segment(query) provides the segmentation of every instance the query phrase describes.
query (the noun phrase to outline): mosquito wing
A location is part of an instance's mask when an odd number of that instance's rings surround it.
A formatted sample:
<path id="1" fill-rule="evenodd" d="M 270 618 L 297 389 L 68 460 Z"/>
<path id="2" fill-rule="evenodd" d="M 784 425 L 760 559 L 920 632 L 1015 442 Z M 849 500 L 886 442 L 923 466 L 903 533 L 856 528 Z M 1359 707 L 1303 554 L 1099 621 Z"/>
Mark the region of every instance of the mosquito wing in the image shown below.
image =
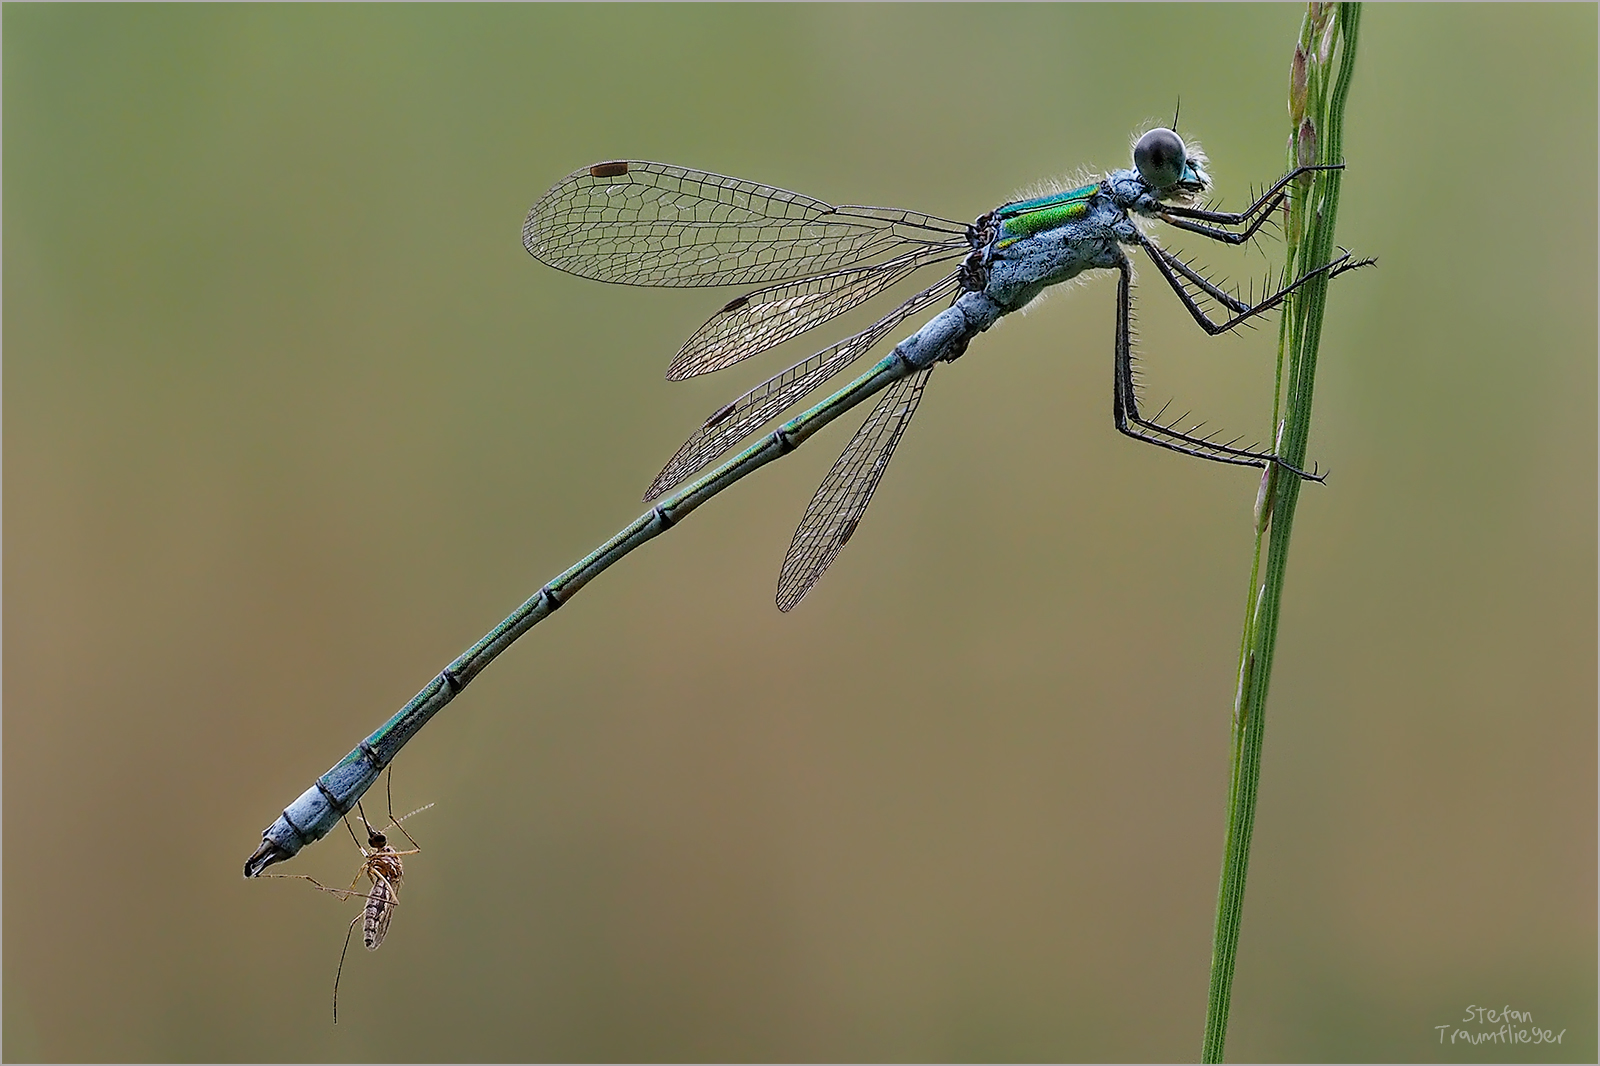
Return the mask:
<path id="1" fill-rule="evenodd" d="M 386 937 L 398 899 L 397 893 L 391 882 L 380 874 L 373 873 L 373 887 L 367 895 L 363 915 L 363 942 L 368 951 L 376 951 Z"/>
<path id="2" fill-rule="evenodd" d="M 584 168 L 563 179 L 533 205 L 524 226 L 524 245 L 535 258 L 566 272 L 595 280 L 634 285 L 682 287 L 769 283 L 856 266 L 929 246 L 965 248 L 966 225 L 918 212 L 863 206 L 835 206 L 791 191 L 718 174 L 647 161 L 613 161 Z"/>
<path id="3" fill-rule="evenodd" d="M 779 373 L 714 413 L 676 452 L 646 492 L 645 499 L 650 501 L 676 486 L 756 431 L 759 427 L 837 374 L 876 344 L 889 331 L 917 311 L 955 291 L 959 284 L 959 274 L 953 274 L 915 295 L 872 326 L 817 353 Z"/>
<path id="4" fill-rule="evenodd" d="M 808 505 L 790 545 L 781 570 L 776 600 L 780 611 L 790 611 L 814 585 L 854 533 L 919 402 L 931 371 L 931 366 L 915 372 L 891 385 L 828 473 Z"/>

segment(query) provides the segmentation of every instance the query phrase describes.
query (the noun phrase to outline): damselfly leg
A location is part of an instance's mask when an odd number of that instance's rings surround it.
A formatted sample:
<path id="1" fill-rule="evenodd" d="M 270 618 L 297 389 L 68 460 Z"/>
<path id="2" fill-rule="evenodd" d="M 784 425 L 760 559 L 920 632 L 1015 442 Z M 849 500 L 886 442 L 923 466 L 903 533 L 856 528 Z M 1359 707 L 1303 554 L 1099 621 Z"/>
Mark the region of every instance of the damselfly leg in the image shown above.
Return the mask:
<path id="1" fill-rule="evenodd" d="M 1300 166 L 1286 174 L 1260 195 L 1248 208 L 1240 212 L 1223 212 L 1177 205 L 1166 205 L 1155 215 L 1170 225 L 1221 242 L 1236 245 L 1246 243 L 1281 204 L 1287 195 L 1287 188 L 1294 179 L 1312 172 L 1343 169 L 1343 164 Z M 1246 224 L 1247 228 L 1239 233 L 1217 227 Z"/>
<path id="2" fill-rule="evenodd" d="M 1232 330 L 1246 321 L 1275 308 L 1296 290 L 1319 274 L 1327 273 L 1330 278 L 1347 271 L 1375 264 L 1375 259 L 1353 260 L 1346 250 L 1327 263 L 1307 271 L 1292 282 L 1254 304 L 1248 303 L 1218 286 L 1178 256 L 1162 248 L 1141 233 L 1138 241 L 1199 326 L 1210 335 L 1215 336 Z M 1185 279 L 1207 295 L 1234 313 L 1220 322 L 1214 321 L 1183 283 Z"/>
<path id="3" fill-rule="evenodd" d="M 384 771 L 404 744 L 512 643 L 624 556 L 671 529 L 714 496 L 793 451 L 844 414 L 872 400 L 871 412 L 807 507 L 783 564 L 777 604 L 788 610 L 810 589 L 857 530 L 936 364 L 960 358 L 973 340 L 1046 290 L 1093 270 L 1118 271 L 1114 404 L 1115 427 L 1126 435 L 1174 451 L 1222 463 L 1283 469 L 1310 478 L 1268 450 L 1202 432 L 1204 426 L 1139 411 L 1131 352 L 1131 265 L 1125 248 L 1141 246 L 1207 334 L 1225 333 L 1277 306 L 1308 282 L 1368 264 L 1341 256 L 1251 303 L 1144 237 L 1137 223 L 1150 219 L 1230 246 L 1247 244 L 1298 188 L 1294 180 L 1330 166 L 1300 167 L 1276 181 L 1240 213 L 1193 206 L 1211 187 L 1204 156 L 1165 127 L 1147 130 L 1134 145 L 1132 163 L 1087 183 L 1003 203 L 968 223 L 905 209 L 835 204 L 770 185 L 691 168 L 638 160 L 611 160 L 575 170 L 535 202 L 523 226 L 524 246 L 537 260 L 577 276 L 618 284 L 675 287 L 741 286 L 682 346 L 667 375 L 674 380 L 723 369 L 814 329 L 934 266 L 943 275 L 866 328 L 799 361 L 714 411 L 668 461 L 645 494 L 651 508 L 547 583 L 429 681 L 410 702 L 281 811 L 243 867 L 251 878 L 329 833 Z M 362 875 L 373 880 L 368 906 L 382 919 L 393 909 L 395 882 L 380 863 L 402 856 L 370 836 L 355 883 L 335 894 L 353 895 Z M 821 398 L 813 396 L 919 310 L 932 316 L 846 385 Z M 384 925 L 374 920 L 373 947 Z"/>
<path id="4" fill-rule="evenodd" d="M 1140 414 L 1133 375 L 1131 315 L 1132 266 L 1125 257 L 1119 269 L 1114 367 L 1114 419 L 1117 430 L 1137 440 L 1199 458 L 1234 465 L 1265 467 L 1277 465 L 1304 479 L 1322 481 L 1323 475 L 1298 469 L 1270 451 L 1236 447 L 1240 438 L 1218 443 L 1214 434 L 1195 436 L 1198 426 L 1186 431 L 1177 428 L 1181 418 L 1162 424 L 1160 414 L 1150 419 Z M 1196 271 L 1140 233 L 1139 242 L 1196 321 L 1209 335 L 1225 334 L 1258 315 L 1275 308 L 1307 282 L 1321 274 L 1335 275 L 1349 269 L 1372 264 L 1372 260 L 1351 261 L 1347 252 L 1305 274 L 1255 304 L 1246 303 L 1207 280 Z M 1220 323 L 1212 320 L 1179 279 L 1188 279 L 1234 313 Z"/>

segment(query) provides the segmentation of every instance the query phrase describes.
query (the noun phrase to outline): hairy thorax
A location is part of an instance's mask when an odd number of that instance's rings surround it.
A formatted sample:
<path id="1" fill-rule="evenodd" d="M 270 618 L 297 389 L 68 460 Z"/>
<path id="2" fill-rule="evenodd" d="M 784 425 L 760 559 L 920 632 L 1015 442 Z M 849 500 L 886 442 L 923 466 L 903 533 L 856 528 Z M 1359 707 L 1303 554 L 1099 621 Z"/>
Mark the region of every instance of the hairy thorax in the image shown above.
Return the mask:
<path id="1" fill-rule="evenodd" d="M 1007 312 L 1020 309 L 1049 286 L 1064 282 L 1091 268 L 1115 268 L 1124 258 L 1117 244 L 1135 239 L 1135 231 L 1127 212 L 1109 196 L 1099 192 L 1083 204 L 1076 217 L 1022 236 L 1008 236 L 1003 227 L 995 240 L 988 261 L 988 280 L 984 292 Z"/>

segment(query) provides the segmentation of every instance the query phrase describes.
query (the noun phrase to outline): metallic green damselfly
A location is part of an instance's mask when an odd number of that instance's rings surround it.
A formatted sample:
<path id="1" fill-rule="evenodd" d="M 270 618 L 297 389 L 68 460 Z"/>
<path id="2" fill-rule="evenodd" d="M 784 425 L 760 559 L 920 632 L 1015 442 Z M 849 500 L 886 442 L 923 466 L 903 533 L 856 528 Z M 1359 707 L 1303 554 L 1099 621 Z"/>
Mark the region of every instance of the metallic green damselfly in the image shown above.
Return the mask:
<path id="1" fill-rule="evenodd" d="M 540 261 L 578 276 L 620 284 L 675 287 L 756 286 L 728 302 L 688 339 L 668 370 L 675 380 L 728 367 L 831 320 L 928 267 L 944 264 L 951 271 L 875 323 L 780 372 L 713 413 L 668 462 L 645 495 L 654 504 L 646 513 L 542 588 L 430 681 L 413 699 L 282 812 L 243 868 L 248 878 L 289 857 L 336 826 L 412 736 L 509 645 L 608 567 L 747 474 L 794 450 L 825 425 L 872 397 L 883 394 L 806 507 L 781 569 L 776 602 L 785 612 L 799 602 L 852 536 L 937 364 L 957 359 L 975 337 L 1049 288 L 1095 268 L 1114 271 L 1118 279 L 1112 413 L 1117 430 L 1145 443 L 1225 464 L 1280 468 L 1312 478 L 1265 451 L 1141 413 L 1134 380 L 1130 323 L 1133 268 L 1126 249 L 1142 250 L 1204 331 L 1220 335 L 1276 307 L 1310 278 L 1366 265 L 1344 253 L 1251 303 L 1226 290 L 1145 234 L 1135 222 L 1147 218 L 1225 244 L 1248 243 L 1291 193 L 1297 176 L 1328 167 L 1300 167 L 1273 184 L 1245 210 L 1231 214 L 1196 205 L 1210 186 L 1205 159 L 1171 130 L 1157 127 L 1138 138 L 1132 165 L 1089 184 L 1003 205 L 968 224 L 908 210 L 834 205 L 768 185 L 660 163 L 616 160 L 584 168 L 561 180 L 532 207 L 523 229 L 524 245 Z M 706 467 L 852 364 L 911 315 L 943 301 L 947 306 L 854 381 L 706 473 Z"/>

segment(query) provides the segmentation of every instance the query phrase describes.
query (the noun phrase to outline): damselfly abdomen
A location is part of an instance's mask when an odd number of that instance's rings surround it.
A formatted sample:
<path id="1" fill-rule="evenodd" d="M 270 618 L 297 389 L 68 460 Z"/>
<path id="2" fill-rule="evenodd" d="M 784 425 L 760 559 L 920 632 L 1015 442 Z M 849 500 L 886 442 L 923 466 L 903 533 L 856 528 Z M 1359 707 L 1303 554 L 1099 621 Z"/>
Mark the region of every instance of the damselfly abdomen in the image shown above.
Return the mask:
<path id="1" fill-rule="evenodd" d="M 1299 167 L 1274 183 L 1244 211 L 1232 213 L 1195 205 L 1211 186 L 1204 156 L 1169 129 L 1156 128 L 1137 139 L 1132 165 L 1080 186 L 1003 204 L 969 224 L 902 209 L 836 205 L 768 185 L 663 163 L 617 160 L 586 167 L 564 178 L 534 204 L 523 227 L 524 245 L 536 259 L 578 276 L 620 284 L 679 287 L 756 286 L 726 302 L 685 344 L 668 368 L 673 380 L 723 369 L 833 319 L 932 265 L 950 271 L 872 325 L 794 364 L 716 410 L 672 456 L 645 493 L 651 509 L 541 589 L 431 680 L 412 700 L 282 812 L 244 867 L 252 877 L 330 832 L 412 736 L 509 645 L 611 565 L 746 475 L 789 453 L 830 422 L 871 398 L 882 395 L 806 507 L 781 568 L 776 603 L 787 612 L 808 592 L 855 532 L 937 364 L 959 358 L 977 336 L 1051 287 L 1092 270 L 1114 271 L 1118 278 L 1113 356 L 1113 424 L 1118 431 L 1146 443 L 1219 463 L 1281 469 L 1294 476 L 1316 477 L 1282 462 L 1273 452 L 1141 410 L 1131 351 L 1132 250 L 1144 253 L 1199 326 L 1211 335 L 1225 333 L 1278 306 L 1313 277 L 1336 275 L 1369 263 L 1344 253 L 1251 302 L 1224 288 L 1144 232 L 1137 222 L 1148 219 L 1225 245 L 1248 243 L 1296 189 L 1295 177 L 1329 166 Z M 821 402 L 781 423 L 719 466 L 706 468 L 850 366 L 911 315 L 944 301 L 947 305 L 866 372 Z"/>

